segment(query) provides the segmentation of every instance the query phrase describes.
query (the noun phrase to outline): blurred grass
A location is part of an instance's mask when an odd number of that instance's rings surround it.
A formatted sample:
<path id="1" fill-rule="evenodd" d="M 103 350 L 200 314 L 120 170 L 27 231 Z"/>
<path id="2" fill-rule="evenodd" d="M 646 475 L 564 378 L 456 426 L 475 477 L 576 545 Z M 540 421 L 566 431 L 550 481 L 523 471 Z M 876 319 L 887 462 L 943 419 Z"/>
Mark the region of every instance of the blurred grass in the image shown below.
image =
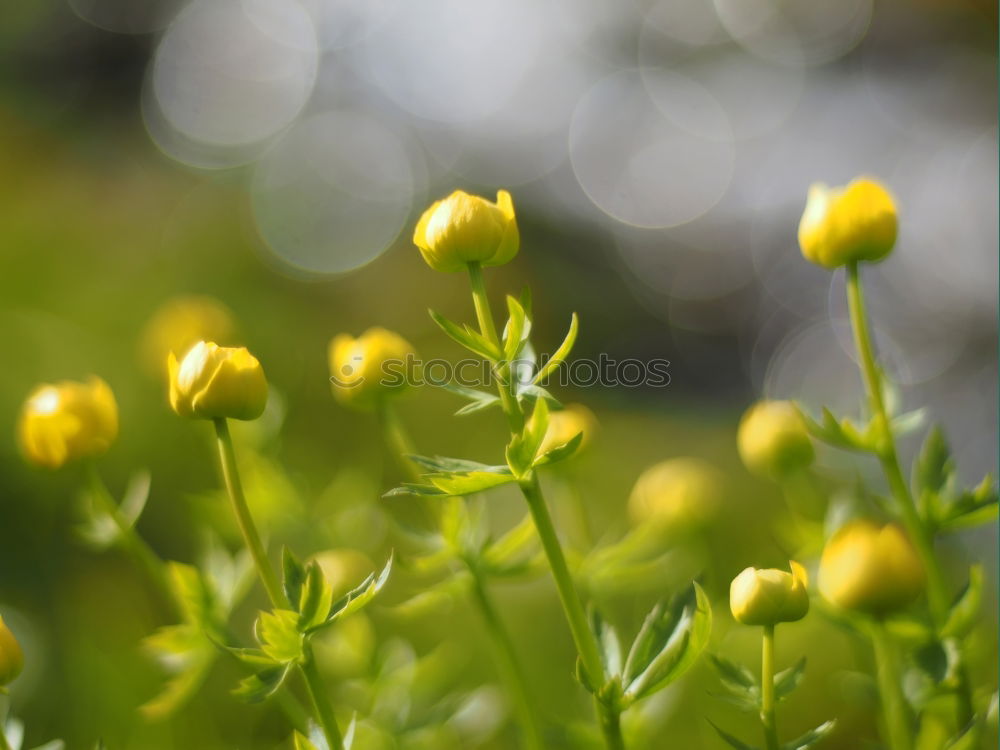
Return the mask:
<path id="1" fill-rule="evenodd" d="M 267 479 L 267 492 L 255 501 L 275 537 L 305 555 L 331 546 L 358 545 L 375 561 L 387 552 L 386 534 L 361 511 L 374 505 L 405 516 L 399 502 L 378 499 L 399 478 L 372 417 L 343 410 L 329 396 L 325 343 L 338 331 L 357 333 L 375 323 L 401 331 L 425 357 L 457 355 L 424 314 L 428 305 L 460 320 L 472 315 L 462 278 L 429 272 L 404 236 L 383 258 L 349 276 L 317 283 L 292 280 L 270 267 L 252 230 L 245 195 L 232 177 L 193 176 L 165 167 L 137 132 L 48 133 L 8 114 L 0 116 L 0 255 L 0 323 L 7 355 L 0 379 L 0 465 L 4 522 L 0 534 L 0 606 L 25 645 L 28 667 L 12 692 L 13 710 L 27 721 L 29 746 L 60 736 L 76 749 L 104 736 L 111 748 L 266 748 L 287 740 L 287 726 L 272 707 L 243 707 L 227 695 L 238 674 L 222 664 L 187 709 L 167 723 L 148 724 L 134 710 L 158 691 L 162 675 L 137 647 L 163 618 L 140 577 L 120 555 L 85 551 L 71 535 L 78 482 L 75 472 L 46 473 L 29 470 L 18 457 L 12 431 L 22 399 L 36 382 L 98 373 L 112 385 L 121 407 L 122 435 L 101 466 L 110 486 L 119 494 L 135 469 L 152 471 L 152 494 L 139 530 L 164 558 L 192 561 L 204 519 L 227 525 L 207 425 L 184 422 L 168 412 L 163 384 L 142 374 L 136 350 L 142 326 L 157 306 L 172 295 L 194 293 L 214 295 L 237 312 L 242 342 L 258 355 L 286 412 L 280 433 L 262 437 L 251 427 L 236 431 L 241 447 L 260 446 L 251 487 Z M 712 649 L 757 663 L 755 632 L 732 626 L 727 607 L 728 581 L 745 566 L 783 566 L 788 555 L 770 529 L 782 506 L 777 490 L 746 475 L 736 456 L 734 434 L 740 405 L 672 388 L 664 392 L 613 392 L 595 389 L 558 396 L 587 403 L 600 419 L 600 435 L 571 473 L 596 527 L 610 541 L 626 528 L 625 507 L 631 485 L 644 467 L 673 455 L 699 455 L 715 463 L 727 477 L 725 504 L 716 526 L 700 542 L 700 575 L 717 608 Z M 803 652 L 810 661 L 804 685 L 781 710 L 782 731 L 791 737 L 836 714 L 841 726 L 824 748 L 855 748 L 874 737 L 873 702 L 848 670 L 866 665 L 866 651 L 814 613 L 804 623 L 779 630 L 778 663 L 787 667 Z M 596 270 L 565 264 L 564 250 L 544 251 L 554 230 L 531 223 L 529 213 L 519 260 L 488 275 L 494 291 L 534 287 L 539 348 L 554 348 L 572 309 L 582 314 L 581 352 L 595 352 L 618 335 L 619 323 Z M 555 725 L 587 716 L 588 704 L 571 679 L 574 656 L 549 579 L 494 587 L 538 697 Z M 748 737 L 758 731 L 753 716 L 741 721 L 725 703 L 711 698 L 714 678 L 703 660 L 687 678 L 642 709 L 652 717 L 648 747 L 702 748 L 720 746 L 705 717 Z M 459 404 L 445 392 L 427 392 L 406 397 L 399 407 L 420 451 L 498 462 L 505 428 L 493 412 L 458 420 L 449 415 Z M 495 677 L 477 615 L 459 601 L 448 612 L 403 623 L 379 606 L 374 616 L 381 639 L 402 634 L 424 653 L 442 644 L 456 647 L 458 682 L 469 688 Z M 599 594 L 615 622 L 630 637 L 652 597 Z M 524 510 L 516 494 L 500 492 L 489 497 L 490 509 L 501 528 L 516 522 Z M 981 650 L 983 679 L 995 683 L 995 634 L 992 621 Z M 245 633 L 262 596 L 256 591 L 234 620 Z M 405 573 L 391 584 L 386 603 L 411 595 Z M 513 747 L 509 730 L 490 747 Z M 547 478 L 558 498 L 562 479 Z M 654 341 L 667 332 L 642 331 Z"/>

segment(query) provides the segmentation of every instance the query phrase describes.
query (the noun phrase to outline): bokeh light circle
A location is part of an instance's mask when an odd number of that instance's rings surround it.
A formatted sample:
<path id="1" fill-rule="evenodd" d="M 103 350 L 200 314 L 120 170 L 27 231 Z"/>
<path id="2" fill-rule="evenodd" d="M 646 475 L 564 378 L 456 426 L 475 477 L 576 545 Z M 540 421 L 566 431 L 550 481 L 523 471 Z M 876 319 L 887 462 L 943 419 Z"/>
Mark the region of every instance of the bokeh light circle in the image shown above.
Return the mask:
<path id="1" fill-rule="evenodd" d="M 387 249 L 399 234 L 411 213 L 416 187 L 415 171 L 405 142 L 380 122 L 365 114 L 341 110 L 312 116 L 295 125 L 258 163 L 252 183 L 253 209 L 258 229 L 273 254 L 285 267 L 302 275 L 322 275 L 346 272 L 367 264 Z"/>
<path id="2" fill-rule="evenodd" d="M 598 81 L 579 101 L 570 126 L 569 145 L 571 163 L 578 182 L 594 204 L 611 217 L 636 227 L 657 228 L 681 225 L 707 212 L 718 202 L 730 184 L 735 164 L 735 149 L 730 123 L 720 105 L 702 86 L 684 76 L 666 71 L 621 71 Z"/>
<path id="3" fill-rule="evenodd" d="M 164 33 L 154 57 L 149 83 L 165 122 L 186 139 L 227 148 L 262 142 L 284 129 L 298 116 L 312 92 L 318 66 L 319 50 L 312 19 L 295 0 L 197 0 L 182 10 Z"/>

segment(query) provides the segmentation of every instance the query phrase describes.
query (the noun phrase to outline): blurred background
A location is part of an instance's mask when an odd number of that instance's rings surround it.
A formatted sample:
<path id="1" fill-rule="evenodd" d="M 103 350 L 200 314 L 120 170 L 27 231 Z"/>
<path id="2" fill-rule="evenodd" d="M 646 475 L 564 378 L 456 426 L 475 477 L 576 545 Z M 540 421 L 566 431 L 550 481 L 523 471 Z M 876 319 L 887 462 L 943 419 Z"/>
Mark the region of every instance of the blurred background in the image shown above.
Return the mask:
<path id="1" fill-rule="evenodd" d="M 185 708 L 168 721 L 148 722 L 135 709 L 158 692 L 164 676 L 138 644 L 163 618 L 129 563 L 113 553 L 89 551 L 74 538 L 79 475 L 30 471 L 18 456 L 13 431 L 20 403 L 36 382 L 98 374 L 113 386 L 122 411 L 121 439 L 101 465 L 118 496 L 135 470 L 150 470 L 153 490 L 139 529 L 165 559 L 193 560 L 206 522 L 229 534 L 206 427 L 182 422 L 168 411 L 159 365 L 149 360 L 149 319 L 177 294 L 211 295 L 232 313 L 231 343 L 247 344 L 263 361 L 275 394 L 266 423 L 237 433 L 255 461 L 259 507 L 275 537 L 306 553 L 347 544 L 378 560 L 390 543 L 391 506 L 378 497 L 398 480 L 373 418 L 345 411 L 330 399 L 325 350 L 330 336 L 380 325 L 400 331 L 424 356 L 456 355 L 424 313 L 431 306 L 460 321 L 472 316 L 464 279 L 430 272 L 409 240 L 416 218 L 429 202 L 459 187 L 484 194 L 512 190 L 523 246 L 516 262 L 487 274 L 493 291 L 534 290 L 536 347 L 557 347 L 573 310 L 582 318 L 576 357 L 668 358 L 671 386 L 557 393 L 590 406 L 601 424 L 599 437 L 573 470 L 595 527 L 621 533 L 629 489 L 643 467 L 675 454 L 699 455 L 718 466 L 726 479 L 726 511 L 700 545 L 701 572 L 720 609 L 713 649 L 753 655 L 750 635 L 730 626 L 723 602 L 729 579 L 746 565 L 780 565 L 790 552 L 771 530 L 783 507 L 777 488 L 749 478 L 736 457 L 734 431 L 743 408 L 762 394 L 855 413 L 861 392 L 847 324 L 842 278 L 801 260 L 795 234 L 810 182 L 840 184 L 862 173 L 884 180 L 900 204 L 900 240 L 890 260 L 864 271 L 878 345 L 906 401 L 946 427 L 964 481 L 975 482 L 997 465 L 997 7 L 986 0 L 648 0 L 143 0 L 32 0 L 0 8 L 0 326 L 8 354 L 0 375 L 0 461 L 4 521 L 0 526 L 0 609 L 25 645 L 29 666 L 11 695 L 13 711 L 27 722 L 27 748 L 60 736 L 76 749 L 104 736 L 112 748 L 274 748 L 288 733 L 272 708 L 239 706 L 226 695 L 236 673 L 221 666 Z M 837 714 L 843 723 L 826 747 L 857 748 L 876 737 L 870 705 L 853 681 L 865 658 L 817 616 L 788 632 L 786 659 L 808 652 L 807 682 L 786 711 L 789 735 Z M 509 622 L 552 720 L 586 715 L 586 704 L 569 679 L 573 657 L 547 580 L 497 588 Z M 458 692 L 495 678 L 474 613 L 458 600 L 449 611 L 402 623 L 387 611 L 373 615 L 381 641 L 403 634 L 419 655 L 449 646 L 445 668 Z M 401 411 L 421 451 L 496 461 L 504 426 L 493 413 L 452 421 L 453 397 L 431 392 L 403 401 Z M 656 704 L 656 714 L 679 748 L 720 746 L 704 719 L 735 722 L 726 704 L 708 697 L 713 677 L 703 665 Z M 998 567 L 994 528 L 951 541 L 956 572 L 971 559 Z M 878 479 L 874 464 L 821 453 L 819 470 Z M 607 596 L 625 631 L 636 624 L 643 598 Z M 995 685 L 995 623 L 981 643 L 983 679 Z M 495 523 L 510 526 L 521 508 L 501 493 Z M 480 738 L 486 747 L 512 747 L 512 733 L 499 729 Z M 244 607 L 246 623 L 260 602 L 254 594 Z M 405 580 L 388 598 L 406 599 Z"/>

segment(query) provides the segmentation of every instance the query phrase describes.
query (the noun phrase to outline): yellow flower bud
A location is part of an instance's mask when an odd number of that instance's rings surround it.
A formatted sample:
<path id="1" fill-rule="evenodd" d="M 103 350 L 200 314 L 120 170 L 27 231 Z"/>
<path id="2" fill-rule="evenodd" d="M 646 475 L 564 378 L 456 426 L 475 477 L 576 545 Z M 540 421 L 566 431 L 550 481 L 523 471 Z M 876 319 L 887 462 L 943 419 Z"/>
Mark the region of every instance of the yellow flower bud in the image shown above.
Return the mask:
<path id="1" fill-rule="evenodd" d="M 801 620 L 809 610 L 808 579 L 806 571 L 798 562 L 790 561 L 790 572 L 774 569 L 756 569 L 749 566 L 733 580 L 730 589 L 730 606 L 734 618 L 742 624 L 764 626 Z"/>
<path id="2" fill-rule="evenodd" d="M 58 468 L 68 461 L 100 455 L 108 449 L 118 434 L 118 412 L 115 398 L 107 383 L 96 377 L 92 377 L 85 383 L 65 381 L 54 384 L 42 384 L 31 392 L 21 411 L 18 427 L 19 443 L 26 458 L 32 463 L 49 468 Z"/>
<path id="3" fill-rule="evenodd" d="M 880 525 L 867 520 L 856 520 L 845 525 L 830 538 L 822 554 L 819 572 L 819 588 L 825 598 L 840 608 L 876 615 L 888 614 L 905 608 L 919 596 L 925 585 L 925 572 L 918 554 L 902 528 L 895 524 Z"/>
<path id="4" fill-rule="evenodd" d="M 842 187 L 832 188 L 817 183 L 810 187 L 806 206 L 799 225 L 798 238 L 803 255 L 808 260 L 831 270 L 853 261 L 877 262 L 889 254 L 895 244 L 897 233 L 897 214 L 893 199 L 884 186 L 874 180 L 861 177 Z"/>
<path id="5" fill-rule="evenodd" d="M 415 350 L 408 342 L 398 335 L 383 328 L 372 327 L 357 338 L 344 334 L 337 335 L 330 343 L 328 352 L 333 394 L 343 404 L 357 408 L 366 409 L 374 407 L 381 398 L 402 392 L 408 384 L 406 361 L 416 356 Z"/>
<path id="6" fill-rule="evenodd" d="M 498 191 L 496 204 L 456 189 L 450 196 L 431 205 L 422 215 L 415 229 L 413 241 L 420 250 L 425 260 L 434 270 L 452 272 L 464 270 L 470 262 L 478 262 L 485 266 L 504 265 L 515 256 L 519 248 L 519 236 L 511 195 L 506 191 Z"/>
<path id="7" fill-rule="evenodd" d="M 223 304 L 212 297 L 192 295 L 172 298 L 158 308 L 144 327 L 140 340 L 140 354 L 142 363 L 149 373 L 163 378 L 168 375 L 164 367 L 170 352 L 181 359 L 193 345 L 200 341 L 228 341 L 236 330 L 232 312 Z"/>
<path id="8" fill-rule="evenodd" d="M 194 345 L 179 364 L 173 351 L 167 356 L 170 379 L 170 404 L 179 416 L 209 419 L 226 418 L 245 420 L 255 419 L 262 414 L 267 401 L 268 387 L 260 362 L 245 348 L 220 347 L 214 343 L 201 341 Z"/>
<path id="9" fill-rule="evenodd" d="M 650 467 L 638 479 L 629 499 L 629 509 L 632 519 L 638 523 L 653 523 L 670 532 L 682 533 L 702 527 L 714 517 L 720 505 L 724 486 L 721 475 L 713 466 L 698 458 L 681 457 L 667 460 Z"/>
<path id="10" fill-rule="evenodd" d="M 23 652 L 15 636 L 0 617 L 0 687 L 7 685 L 19 676 L 23 668 Z"/>
<path id="11" fill-rule="evenodd" d="M 760 401 L 749 408 L 741 419 L 738 431 L 738 449 L 745 466 L 755 474 L 780 479 L 812 463 L 815 454 L 814 448 L 803 419 L 794 405 L 786 401 Z"/>
<path id="12" fill-rule="evenodd" d="M 591 410 L 581 404 L 566 404 L 563 409 L 550 412 L 548 427 L 538 453 L 542 454 L 569 442 L 578 434 L 582 433 L 581 443 L 578 450 L 582 450 L 590 441 L 596 431 L 597 425 L 596 418 Z"/>

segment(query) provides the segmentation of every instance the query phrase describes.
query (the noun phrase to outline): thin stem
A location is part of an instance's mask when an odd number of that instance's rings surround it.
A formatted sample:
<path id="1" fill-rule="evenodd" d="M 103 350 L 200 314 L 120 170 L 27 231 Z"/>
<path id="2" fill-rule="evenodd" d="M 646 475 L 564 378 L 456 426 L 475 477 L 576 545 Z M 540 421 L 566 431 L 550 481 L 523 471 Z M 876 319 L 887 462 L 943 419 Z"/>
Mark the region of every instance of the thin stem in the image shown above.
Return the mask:
<path id="1" fill-rule="evenodd" d="M 621 712 L 615 708 L 595 698 L 595 711 L 597 712 L 605 744 L 608 750 L 625 750 L 625 744 L 621 730 L 620 721 Z"/>
<path id="2" fill-rule="evenodd" d="M 774 661 L 774 639 L 775 629 L 774 625 L 767 625 L 763 627 L 762 649 L 761 683 L 761 711 L 760 715 L 763 726 L 766 746 L 767 750 L 779 750 L 780 746 L 778 739 L 775 708 Z"/>
<path id="3" fill-rule="evenodd" d="M 170 585 L 163 561 L 141 537 L 131 522 L 126 518 L 105 484 L 95 463 L 87 462 L 85 468 L 93 499 L 100 504 L 101 509 L 111 518 L 118 530 L 120 542 L 155 585 L 160 597 L 174 615 L 179 614 L 179 606 L 173 590 Z"/>
<path id="4" fill-rule="evenodd" d="M 270 562 L 258 531 L 254 522 L 244 494 L 236 460 L 234 447 L 226 419 L 218 418 L 214 420 L 220 459 L 226 486 L 241 534 L 254 562 L 260 579 L 274 607 L 278 608 L 289 609 L 290 605 L 276 573 Z"/>
<path id="5" fill-rule="evenodd" d="M 421 473 L 418 466 L 407 457 L 416 453 L 411 440 L 392 404 L 384 398 L 379 401 L 377 409 L 383 433 L 387 446 L 394 457 L 403 473 L 412 481 L 419 481 Z"/>
<path id="6" fill-rule="evenodd" d="M 260 579 L 274 608 L 290 609 L 291 605 L 270 562 L 246 501 L 240 478 L 233 444 L 226 419 L 218 418 L 213 421 L 216 429 L 220 460 L 227 489 L 237 521 L 245 543 L 253 559 Z M 311 644 L 305 639 L 303 645 L 303 660 L 299 667 L 305 679 L 319 723 L 332 750 L 342 750 L 343 746 L 339 730 L 324 683 L 315 665 Z"/>
<path id="7" fill-rule="evenodd" d="M 316 666 L 311 644 L 306 640 L 304 644 L 304 659 L 300 666 L 303 675 L 317 716 L 324 735 L 331 750 L 343 750 L 343 741 L 326 686 Z"/>
<path id="8" fill-rule="evenodd" d="M 539 721 L 534 709 L 535 704 L 531 701 L 526 678 L 511 639 L 487 590 L 483 575 L 473 561 L 468 561 L 467 566 L 472 577 L 474 598 L 489 632 L 496 655 L 497 664 L 508 685 L 523 734 L 524 746 L 530 750 L 544 750 L 545 746 Z"/>
<path id="9" fill-rule="evenodd" d="M 890 750 L 911 750 L 913 742 L 909 717 L 900 682 L 895 650 L 883 622 L 875 621 L 871 630 L 879 689 L 881 697 L 885 729 Z"/>
<path id="10" fill-rule="evenodd" d="M 604 678 L 604 668 L 597 642 L 588 625 L 581 599 L 575 587 L 536 475 L 530 471 L 519 483 L 547 558 L 567 621 L 583 667 L 593 684 L 600 684 Z M 471 262 L 468 267 L 475 310 L 482 335 L 498 347 L 500 346 L 480 265 Z M 500 363 L 498 392 L 512 435 L 520 434 L 524 427 L 525 419 L 510 376 L 509 363 Z M 617 718 L 607 721 L 599 702 L 598 712 L 609 750 L 621 750 L 624 746 L 620 736 Z M 608 734 L 609 729 L 614 729 L 618 736 Z"/>
<path id="11" fill-rule="evenodd" d="M 868 325 L 863 291 L 857 261 L 847 265 L 847 297 L 855 344 L 858 355 L 872 413 L 881 421 L 885 436 L 884 444 L 879 451 L 880 462 L 908 533 L 912 539 L 926 571 L 928 603 L 932 621 L 939 629 L 947 619 L 950 599 L 947 584 L 935 552 L 932 533 L 920 516 L 899 462 L 895 439 L 884 401 L 882 377 L 877 365 Z M 959 725 L 965 725 L 971 720 L 974 712 L 970 687 L 966 667 L 960 662 L 958 669 Z"/>

